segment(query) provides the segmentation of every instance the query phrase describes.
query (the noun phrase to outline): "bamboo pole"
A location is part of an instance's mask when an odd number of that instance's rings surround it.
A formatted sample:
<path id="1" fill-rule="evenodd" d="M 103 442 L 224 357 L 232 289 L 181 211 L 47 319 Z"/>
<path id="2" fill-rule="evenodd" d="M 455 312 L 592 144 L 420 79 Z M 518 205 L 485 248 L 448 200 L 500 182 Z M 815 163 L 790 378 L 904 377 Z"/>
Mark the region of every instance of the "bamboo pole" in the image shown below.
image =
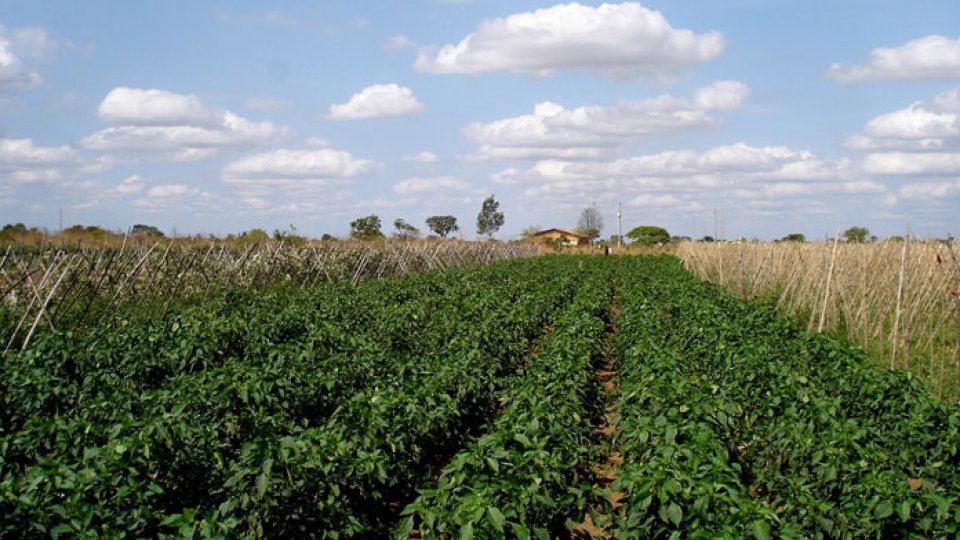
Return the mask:
<path id="1" fill-rule="evenodd" d="M 826 314 L 830 293 L 831 284 L 836 257 L 838 241 L 839 239 L 839 227 L 835 234 L 834 243 L 828 272 L 827 276 L 822 308 L 818 328 L 818 332 L 823 332 L 826 318 Z"/>
<path id="2" fill-rule="evenodd" d="M 896 300 L 894 323 L 892 330 L 891 342 L 892 346 L 890 364 L 890 370 L 896 370 L 896 363 L 897 349 L 901 346 L 898 338 L 901 316 L 903 310 L 904 292 L 904 280 L 906 264 L 907 242 L 905 239 L 901 251 Z"/>
<path id="3" fill-rule="evenodd" d="M 64 270 L 53 287 L 51 289 L 44 302 L 41 306 L 36 318 L 33 323 L 21 347 L 21 350 L 26 349 L 33 335 L 36 328 L 45 312 L 45 310 L 60 284 L 70 270 L 77 255 L 75 254 L 67 263 Z"/>

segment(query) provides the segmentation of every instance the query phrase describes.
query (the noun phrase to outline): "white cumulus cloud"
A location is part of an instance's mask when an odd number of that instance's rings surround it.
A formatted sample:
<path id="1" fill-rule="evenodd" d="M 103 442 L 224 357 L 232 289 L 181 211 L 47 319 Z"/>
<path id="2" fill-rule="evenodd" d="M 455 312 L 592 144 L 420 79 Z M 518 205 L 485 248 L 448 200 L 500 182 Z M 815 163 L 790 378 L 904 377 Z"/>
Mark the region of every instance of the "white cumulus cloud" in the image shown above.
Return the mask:
<path id="1" fill-rule="evenodd" d="M 741 142 L 735 144 L 716 147 L 704 152 L 674 150 L 602 162 L 569 163 L 554 161 L 546 161 L 537 164 L 536 171 L 539 176 L 545 178 L 584 178 L 595 177 L 683 179 L 694 185 L 709 186 L 754 181 L 794 180 L 805 181 L 827 180 L 845 176 L 848 172 L 850 163 L 845 160 L 835 162 L 822 159 L 812 152 L 781 147 L 757 147 Z"/>
<path id="2" fill-rule="evenodd" d="M 415 45 L 411 39 L 404 35 L 397 35 L 390 38 L 384 43 L 383 48 L 386 50 L 400 50 L 414 47 Z"/>
<path id="3" fill-rule="evenodd" d="M 940 152 L 915 153 L 910 152 L 885 152 L 869 154 L 864 160 L 863 165 L 864 171 L 870 174 L 885 175 L 939 175 L 960 174 L 960 153 Z"/>
<path id="4" fill-rule="evenodd" d="M 42 80 L 41 76 L 24 65 L 22 61 L 15 53 L 11 42 L 0 33 L 0 94 L 27 90 L 40 84 Z"/>
<path id="5" fill-rule="evenodd" d="M 201 193 L 200 188 L 188 186 L 184 184 L 166 184 L 152 187 L 147 193 L 148 197 L 159 198 L 170 198 L 197 195 Z"/>
<path id="6" fill-rule="evenodd" d="M 717 57 L 724 51 L 725 41 L 721 33 L 713 32 L 699 35 L 690 30 L 673 28 L 660 12 L 649 9 L 636 1 L 592 7 L 573 2 L 485 21 L 473 32 L 458 43 L 446 45 L 438 49 L 422 49 L 414 66 L 418 71 L 430 73 L 482 73 L 500 71 L 546 76 L 558 70 L 585 70 L 620 79 L 641 78 L 664 80 L 673 78 L 691 66 Z"/>
<path id="7" fill-rule="evenodd" d="M 960 78 L 960 38 L 954 39 L 939 35 L 933 35 L 910 41 L 899 47 L 876 48 L 871 52 L 867 61 L 861 64 L 850 66 L 834 63 L 826 73 L 826 77 L 845 83 L 869 80 L 947 80 Z"/>
<path id="8" fill-rule="evenodd" d="M 177 183 L 169 183 L 152 187 L 146 193 L 146 197 L 135 199 L 130 204 L 135 207 L 150 210 L 157 210 L 175 208 L 189 208 L 196 212 L 220 212 L 219 204 L 215 195 L 196 186 Z"/>
<path id="9" fill-rule="evenodd" d="M 813 197 L 827 193 L 855 193 L 882 194 L 887 190 L 882 184 L 861 178 L 848 160 L 833 161 L 824 159 L 811 152 L 775 146 L 752 146 L 742 142 L 716 147 L 703 152 L 676 150 L 603 161 L 541 160 L 525 171 L 512 168 L 490 176 L 492 181 L 503 184 L 534 184 L 524 192 L 528 198 L 546 197 L 560 204 L 576 204 L 576 200 L 625 200 L 633 205 L 695 213 L 730 197 L 752 200 L 778 200 L 786 197 L 803 196 Z"/>
<path id="10" fill-rule="evenodd" d="M 597 159 L 609 156 L 614 148 L 629 139 L 684 129 L 707 128 L 721 122 L 713 113 L 732 110 L 740 107 L 749 93 L 749 87 L 738 81 L 718 81 L 695 92 L 692 98 L 679 98 L 667 95 L 636 101 L 622 101 L 609 106 L 588 106 L 569 109 L 551 102 L 544 102 L 535 106 L 533 113 L 486 123 L 474 122 L 463 128 L 464 135 L 480 145 L 479 150 L 469 157 L 476 160 L 504 159 Z"/>
<path id="11" fill-rule="evenodd" d="M 863 159 L 862 168 L 868 174 L 897 176 L 908 175 L 945 175 L 960 174 L 960 87 L 937 95 L 931 100 L 916 102 L 904 109 L 877 116 L 868 122 L 862 132 L 849 138 L 846 142 L 847 148 L 872 152 Z"/>
<path id="12" fill-rule="evenodd" d="M 645 193 L 631 199 L 628 203 L 629 205 L 648 208 L 652 207 L 656 208 L 671 209 L 684 212 L 694 212 L 703 211 L 705 208 L 701 203 L 682 199 L 675 196 L 669 193 Z"/>
<path id="13" fill-rule="evenodd" d="M 111 192 L 121 195 L 126 195 L 140 192 L 145 188 L 145 181 L 138 175 L 134 174 L 126 178 L 118 185 L 113 188 Z"/>
<path id="14" fill-rule="evenodd" d="M 328 148 L 307 150 L 288 150 L 284 149 L 249 156 L 228 164 L 221 170 L 221 179 L 228 183 L 257 188 L 275 187 L 282 188 L 317 187 L 367 174 L 375 170 L 377 166 L 374 162 L 355 158 L 349 152 Z"/>
<path id="15" fill-rule="evenodd" d="M 8 34 L 13 50 L 18 56 L 44 62 L 52 60 L 56 52 L 59 45 L 57 41 L 45 29 L 38 27 L 27 27 L 10 30 Z M 0 34 L 4 29 L 0 25 Z"/>
<path id="16" fill-rule="evenodd" d="M 120 125 L 96 132 L 82 139 L 79 145 L 91 150 L 140 152 L 157 158 L 181 161 L 199 160 L 214 155 L 222 148 L 258 146 L 275 143 L 288 135 L 288 129 L 268 122 L 254 122 L 228 111 L 207 107 L 196 96 L 151 89 L 147 90 L 119 87 L 109 92 L 97 110 L 101 118 Z"/>
<path id="17" fill-rule="evenodd" d="M 331 104 L 327 118 L 333 120 L 350 120 L 414 114 L 420 112 L 424 106 L 417 100 L 411 89 L 394 83 L 368 86 L 352 96 L 348 102 L 343 104 Z"/>
<path id="18" fill-rule="evenodd" d="M 410 178 L 399 182 L 393 186 L 393 192 L 399 194 L 415 194 L 431 192 L 443 192 L 458 191 L 460 192 L 470 190 L 472 186 L 467 182 L 451 176 L 442 176 L 440 177 Z"/>
<path id="19" fill-rule="evenodd" d="M 46 167 L 64 165 L 74 161 L 78 158 L 75 150 L 68 146 L 49 147 L 35 146 L 30 138 L 24 139 L 0 139 L 0 170 L 9 170 L 36 167 Z"/>
<path id="20" fill-rule="evenodd" d="M 899 191 L 899 195 L 902 199 L 915 200 L 928 200 L 937 199 L 954 196 L 960 194 L 960 179 L 953 180 L 928 182 L 914 182 L 906 184 L 900 187 Z"/>
<path id="21" fill-rule="evenodd" d="M 196 95 L 184 95 L 157 89 L 141 89 L 125 87 L 117 87 L 110 91 L 98 107 L 98 115 L 101 119 L 115 124 L 135 126 L 180 126 L 185 125 L 194 126 L 217 127 L 223 120 L 224 112 L 206 107 Z"/>
<path id="22" fill-rule="evenodd" d="M 15 184 L 46 183 L 55 182 L 61 180 L 63 176 L 62 172 L 58 169 L 21 169 L 12 171 L 6 174 L 6 178 L 10 183 Z"/>
<path id="23" fill-rule="evenodd" d="M 402 160 L 410 162 L 427 163 L 432 163 L 438 161 L 438 157 L 434 153 L 427 151 L 422 151 L 415 154 L 402 156 Z"/>
<path id="24" fill-rule="evenodd" d="M 932 100 L 915 102 L 907 108 L 878 116 L 868 122 L 862 132 L 847 139 L 846 146 L 851 149 L 860 150 L 940 151 L 957 146 L 960 141 L 960 87 L 937 95 Z"/>

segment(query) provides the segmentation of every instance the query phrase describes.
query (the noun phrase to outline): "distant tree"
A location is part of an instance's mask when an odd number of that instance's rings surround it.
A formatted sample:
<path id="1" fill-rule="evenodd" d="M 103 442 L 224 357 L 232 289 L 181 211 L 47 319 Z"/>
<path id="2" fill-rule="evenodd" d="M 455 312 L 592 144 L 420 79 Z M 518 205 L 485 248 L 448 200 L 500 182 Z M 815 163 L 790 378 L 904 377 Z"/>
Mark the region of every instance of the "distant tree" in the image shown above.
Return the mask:
<path id="1" fill-rule="evenodd" d="M 670 239 L 670 243 L 675 244 L 679 244 L 679 243 L 691 241 L 691 238 L 688 236 L 671 236 Z"/>
<path id="2" fill-rule="evenodd" d="M 670 240 L 670 233 L 664 228 L 656 226 L 642 225 L 629 231 L 625 236 L 632 239 L 636 243 L 650 246 L 660 244 L 667 244 Z"/>
<path id="3" fill-rule="evenodd" d="M 698 240 L 699 242 L 710 243 L 715 242 L 715 238 L 711 236 L 707 235 Z"/>
<path id="4" fill-rule="evenodd" d="M 421 233 L 419 229 L 403 220 L 398 218 L 394 222 L 395 231 L 394 236 L 397 238 L 406 240 L 411 239 L 418 239 Z"/>
<path id="5" fill-rule="evenodd" d="M 7 224 L 3 227 L 2 232 L 9 234 L 24 234 L 28 232 L 28 228 L 21 222 L 14 224 Z"/>
<path id="6" fill-rule="evenodd" d="M 31 231 L 22 223 L 18 223 L 14 224 L 6 224 L 0 231 L 0 241 L 8 241 L 19 238 Z"/>
<path id="7" fill-rule="evenodd" d="M 273 239 L 288 245 L 297 246 L 305 244 L 308 240 L 306 238 L 299 234 L 296 228 L 292 223 L 287 230 L 283 230 L 275 229 L 273 233 Z"/>
<path id="8" fill-rule="evenodd" d="M 614 234 L 610 236 L 609 240 L 609 244 L 612 245 L 619 245 L 621 238 L 619 235 Z"/>
<path id="9" fill-rule="evenodd" d="M 328 241 L 333 240 L 336 238 L 335 237 L 328 233 L 324 233 L 321 238 L 322 241 Z"/>
<path id="10" fill-rule="evenodd" d="M 84 231 L 87 235 L 91 236 L 96 240 L 103 238 L 110 235 L 110 231 L 94 225 L 84 227 Z"/>
<path id="11" fill-rule="evenodd" d="M 239 235 L 238 240 L 245 243 L 259 243 L 267 241 L 269 237 L 268 233 L 264 230 L 260 228 L 255 228 L 243 232 Z"/>
<path id="12" fill-rule="evenodd" d="M 576 232 L 588 237 L 592 240 L 598 239 L 604 225 L 602 215 L 595 205 L 583 209 L 578 220 Z"/>
<path id="13" fill-rule="evenodd" d="M 854 226 L 847 229 L 843 234 L 843 236 L 848 243 L 864 243 L 870 234 L 870 231 L 866 228 Z"/>
<path id="14" fill-rule="evenodd" d="M 154 226 L 143 224 L 135 224 L 130 230 L 130 236 L 165 237 L 164 233 Z"/>
<path id="15" fill-rule="evenodd" d="M 480 211 L 477 217 L 477 231 L 478 235 L 485 235 L 490 239 L 494 235 L 505 222 L 504 215 L 499 209 L 499 203 L 495 199 L 493 194 L 484 200 Z"/>
<path id="16" fill-rule="evenodd" d="M 802 243 L 806 241 L 805 235 L 801 233 L 792 233 L 787 235 L 780 239 L 781 242 L 795 242 Z"/>
<path id="17" fill-rule="evenodd" d="M 371 240 L 385 237 L 381 231 L 381 219 L 376 215 L 372 214 L 368 216 L 359 218 L 351 222 L 351 238 L 362 240 Z"/>
<path id="18" fill-rule="evenodd" d="M 896 235 L 894 235 L 887 237 L 883 242 L 899 243 L 904 241 L 904 237 Z"/>
<path id="19" fill-rule="evenodd" d="M 431 216 L 426 219 L 426 223 L 429 228 L 441 238 L 446 238 L 449 234 L 459 230 L 456 217 L 451 215 L 444 215 L 442 216 Z"/>

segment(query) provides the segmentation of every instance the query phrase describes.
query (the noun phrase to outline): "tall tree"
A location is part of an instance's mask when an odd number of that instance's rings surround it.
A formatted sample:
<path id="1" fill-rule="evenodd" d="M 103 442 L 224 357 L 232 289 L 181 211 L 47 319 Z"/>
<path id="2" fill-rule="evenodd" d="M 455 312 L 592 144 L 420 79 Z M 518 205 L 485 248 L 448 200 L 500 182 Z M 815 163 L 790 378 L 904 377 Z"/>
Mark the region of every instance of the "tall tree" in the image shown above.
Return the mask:
<path id="1" fill-rule="evenodd" d="M 431 216 L 426 219 L 426 223 L 430 229 L 432 231 L 442 238 L 446 238 L 451 233 L 459 230 L 456 217 L 451 215 L 445 215 L 441 216 Z"/>
<path id="2" fill-rule="evenodd" d="M 791 233 L 780 239 L 779 242 L 793 242 L 804 243 L 806 240 L 805 235 L 801 233 Z"/>
<path id="3" fill-rule="evenodd" d="M 365 240 L 370 240 L 384 237 L 381 231 L 381 220 L 377 215 L 371 214 L 371 215 L 359 218 L 351 222 L 351 237 L 356 239 Z"/>
<path id="4" fill-rule="evenodd" d="M 164 233 L 154 226 L 143 224 L 135 224 L 130 230 L 130 235 L 135 236 L 145 236 L 164 237 Z"/>
<path id="5" fill-rule="evenodd" d="M 499 211 L 499 202 L 495 200 L 494 195 L 491 195 L 484 200 L 480 211 L 477 218 L 477 231 L 478 235 L 486 235 L 489 239 L 495 234 L 504 223 L 504 214 Z"/>
<path id="6" fill-rule="evenodd" d="M 867 228 L 854 226 L 847 229 L 843 234 L 843 236 L 848 243 L 860 243 L 865 242 L 870 233 Z"/>
<path id="7" fill-rule="evenodd" d="M 579 218 L 577 228 L 577 232 L 593 240 L 599 237 L 604 225 L 602 215 L 595 205 L 583 209 Z"/>
<path id="8" fill-rule="evenodd" d="M 264 230 L 260 228 L 254 228 L 240 234 L 238 241 L 246 243 L 259 243 L 267 241 L 269 237 L 268 233 Z"/>
<path id="9" fill-rule="evenodd" d="M 656 226 L 642 225 L 634 228 L 624 235 L 638 244 L 652 246 L 652 245 L 669 243 L 670 239 L 670 233 L 664 228 Z"/>
<path id="10" fill-rule="evenodd" d="M 397 238 L 406 240 L 409 239 L 416 239 L 420 237 L 420 230 L 411 224 L 408 223 L 404 220 L 399 218 L 394 221 L 395 234 L 393 235 Z"/>

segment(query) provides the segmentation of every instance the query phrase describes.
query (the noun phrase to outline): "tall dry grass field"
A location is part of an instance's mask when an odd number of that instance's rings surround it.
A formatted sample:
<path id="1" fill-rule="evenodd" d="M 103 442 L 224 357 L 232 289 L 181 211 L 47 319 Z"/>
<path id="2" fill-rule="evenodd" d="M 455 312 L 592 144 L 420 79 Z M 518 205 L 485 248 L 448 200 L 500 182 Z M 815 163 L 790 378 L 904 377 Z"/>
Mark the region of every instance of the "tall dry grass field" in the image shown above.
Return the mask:
<path id="1" fill-rule="evenodd" d="M 960 295 L 960 250 L 957 246 L 937 241 L 894 241 L 866 244 L 849 244 L 831 241 L 821 243 L 742 243 L 683 243 L 677 253 L 688 269 L 703 279 L 716 283 L 745 299 L 760 296 L 772 298 L 783 312 L 804 321 L 810 331 L 832 331 L 847 335 L 890 369 L 905 369 L 926 380 L 941 397 L 953 401 L 960 398 Z"/>

